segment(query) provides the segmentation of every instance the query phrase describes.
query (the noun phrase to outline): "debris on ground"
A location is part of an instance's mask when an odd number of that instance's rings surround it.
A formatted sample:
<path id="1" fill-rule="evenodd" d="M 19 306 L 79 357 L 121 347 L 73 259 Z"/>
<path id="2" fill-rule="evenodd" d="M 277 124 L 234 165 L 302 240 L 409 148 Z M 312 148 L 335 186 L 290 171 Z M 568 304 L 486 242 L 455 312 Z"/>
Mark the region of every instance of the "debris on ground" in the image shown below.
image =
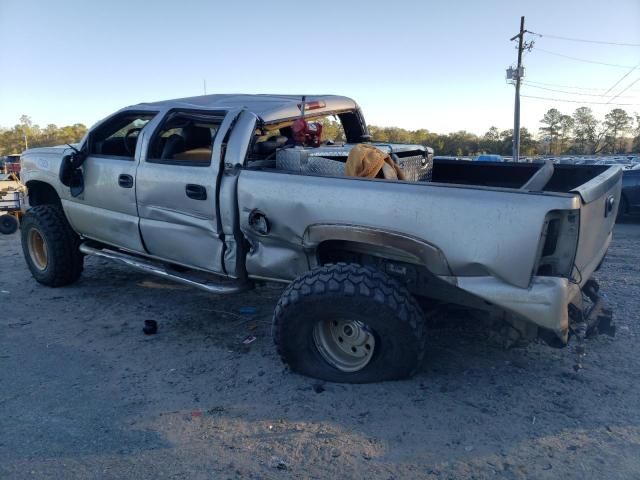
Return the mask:
<path id="1" fill-rule="evenodd" d="M 145 320 L 144 323 L 143 332 L 147 335 L 157 334 L 158 326 L 157 321 L 153 320 Z"/>
<path id="2" fill-rule="evenodd" d="M 281 458 L 276 456 L 272 456 L 269 462 L 269 467 L 281 470 L 288 470 L 289 466 L 289 465 L 286 461 Z"/>

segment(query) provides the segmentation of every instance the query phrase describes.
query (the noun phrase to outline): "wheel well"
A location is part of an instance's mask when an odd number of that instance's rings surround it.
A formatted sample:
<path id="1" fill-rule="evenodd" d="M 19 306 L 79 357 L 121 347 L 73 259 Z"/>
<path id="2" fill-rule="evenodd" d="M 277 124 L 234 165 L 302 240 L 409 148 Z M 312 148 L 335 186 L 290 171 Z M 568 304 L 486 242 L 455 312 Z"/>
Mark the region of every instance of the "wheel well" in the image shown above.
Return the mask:
<path id="1" fill-rule="evenodd" d="M 364 266 L 373 267 L 395 278 L 402 283 L 413 293 L 419 292 L 427 281 L 432 281 L 436 278 L 427 267 L 414 263 L 411 255 L 398 249 L 382 245 L 375 245 L 352 241 L 336 240 L 328 240 L 319 244 L 316 250 L 316 258 L 318 266 L 342 262 L 358 264 Z"/>
<path id="2" fill-rule="evenodd" d="M 410 261 L 412 257 L 404 252 L 394 248 L 382 245 L 374 245 L 360 242 L 341 240 L 328 240 L 322 242 L 317 246 L 316 253 L 318 265 L 323 265 L 328 263 L 351 262 L 363 256 L 369 257 L 373 256 L 383 259 L 396 260 L 402 262 Z"/>
<path id="3" fill-rule="evenodd" d="M 45 182 L 36 180 L 33 180 L 26 183 L 28 191 L 29 204 L 31 207 L 43 205 L 54 205 L 61 206 L 61 201 L 59 196 L 55 189 L 49 184 Z"/>

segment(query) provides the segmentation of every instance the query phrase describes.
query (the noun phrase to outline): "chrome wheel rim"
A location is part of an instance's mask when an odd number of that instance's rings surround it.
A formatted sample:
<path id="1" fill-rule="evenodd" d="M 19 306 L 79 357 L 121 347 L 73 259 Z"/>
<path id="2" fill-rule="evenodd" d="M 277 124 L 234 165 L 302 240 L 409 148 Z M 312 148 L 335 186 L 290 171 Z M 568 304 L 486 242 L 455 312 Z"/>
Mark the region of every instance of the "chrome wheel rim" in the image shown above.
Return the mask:
<path id="1" fill-rule="evenodd" d="M 370 362 L 375 350 L 376 340 L 372 330 L 363 322 L 351 320 L 323 320 L 316 324 L 313 331 L 313 336 L 315 345 L 322 357 L 332 366 L 343 372 L 355 372 L 361 370 Z"/>
<path id="2" fill-rule="evenodd" d="M 48 262 L 47 244 L 42 234 L 35 227 L 29 230 L 28 239 L 29 253 L 33 264 L 38 270 L 42 271 L 47 268 Z"/>

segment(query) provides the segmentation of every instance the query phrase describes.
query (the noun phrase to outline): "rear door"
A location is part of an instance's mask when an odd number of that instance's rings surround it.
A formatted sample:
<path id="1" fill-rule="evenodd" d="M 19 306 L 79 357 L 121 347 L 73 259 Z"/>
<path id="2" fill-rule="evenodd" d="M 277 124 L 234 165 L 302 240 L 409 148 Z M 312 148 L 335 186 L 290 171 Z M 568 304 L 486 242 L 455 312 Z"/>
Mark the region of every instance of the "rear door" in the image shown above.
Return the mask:
<path id="1" fill-rule="evenodd" d="M 225 138 L 236 113 L 221 111 L 217 112 L 186 110 L 171 110 L 165 117 L 151 136 L 137 172 L 137 197 L 141 235 L 148 254 L 173 263 L 218 273 L 222 272 L 223 238 L 219 220 L 216 189 L 220 163 L 225 145 Z"/>

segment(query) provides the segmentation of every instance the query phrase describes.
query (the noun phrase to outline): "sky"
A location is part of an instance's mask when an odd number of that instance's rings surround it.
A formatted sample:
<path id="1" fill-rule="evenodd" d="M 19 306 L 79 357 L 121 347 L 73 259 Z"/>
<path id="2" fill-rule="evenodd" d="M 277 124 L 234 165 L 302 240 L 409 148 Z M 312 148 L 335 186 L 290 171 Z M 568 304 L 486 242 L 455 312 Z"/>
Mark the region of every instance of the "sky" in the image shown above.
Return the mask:
<path id="1" fill-rule="evenodd" d="M 555 39 L 551 35 L 640 45 L 640 0 L 552 0 L 346 1 L 160 0 L 58 1 L 0 0 L 0 127 L 12 127 L 24 113 L 38 125 L 83 123 L 89 126 L 118 109 L 136 103 L 203 94 L 205 79 L 208 93 L 245 93 L 334 94 L 350 96 L 359 103 L 369 124 L 417 129 L 421 127 L 440 134 L 463 129 L 480 135 L 495 125 L 501 130 L 513 127 L 514 87 L 505 81 L 505 69 L 516 62 L 515 42 L 508 41 L 519 29 L 520 15 L 525 15 L 525 28 L 544 36 L 526 35 L 535 42 L 533 50 L 525 55 L 526 80 L 563 93 L 524 85 L 521 94 L 578 101 L 605 102 L 611 98 L 600 96 L 624 75 L 631 72 L 612 92 L 616 93 L 640 77 L 640 69 L 629 68 L 640 64 L 640 47 L 595 44 Z M 522 125 L 537 133 L 543 113 L 553 106 L 570 115 L 579 103 L 522 98 Z M 616 100 L 630 113 L 640 110 L 640 80 Z M 575 61 L 548 52 L 622 66 L 618 67 Z M 601 119 L 614 105 L 589 105 Z M 569 89 L 546 84 L 579 87 L 586 90 Z M 579 97 L 565 91 L 587 93 Z"/>

